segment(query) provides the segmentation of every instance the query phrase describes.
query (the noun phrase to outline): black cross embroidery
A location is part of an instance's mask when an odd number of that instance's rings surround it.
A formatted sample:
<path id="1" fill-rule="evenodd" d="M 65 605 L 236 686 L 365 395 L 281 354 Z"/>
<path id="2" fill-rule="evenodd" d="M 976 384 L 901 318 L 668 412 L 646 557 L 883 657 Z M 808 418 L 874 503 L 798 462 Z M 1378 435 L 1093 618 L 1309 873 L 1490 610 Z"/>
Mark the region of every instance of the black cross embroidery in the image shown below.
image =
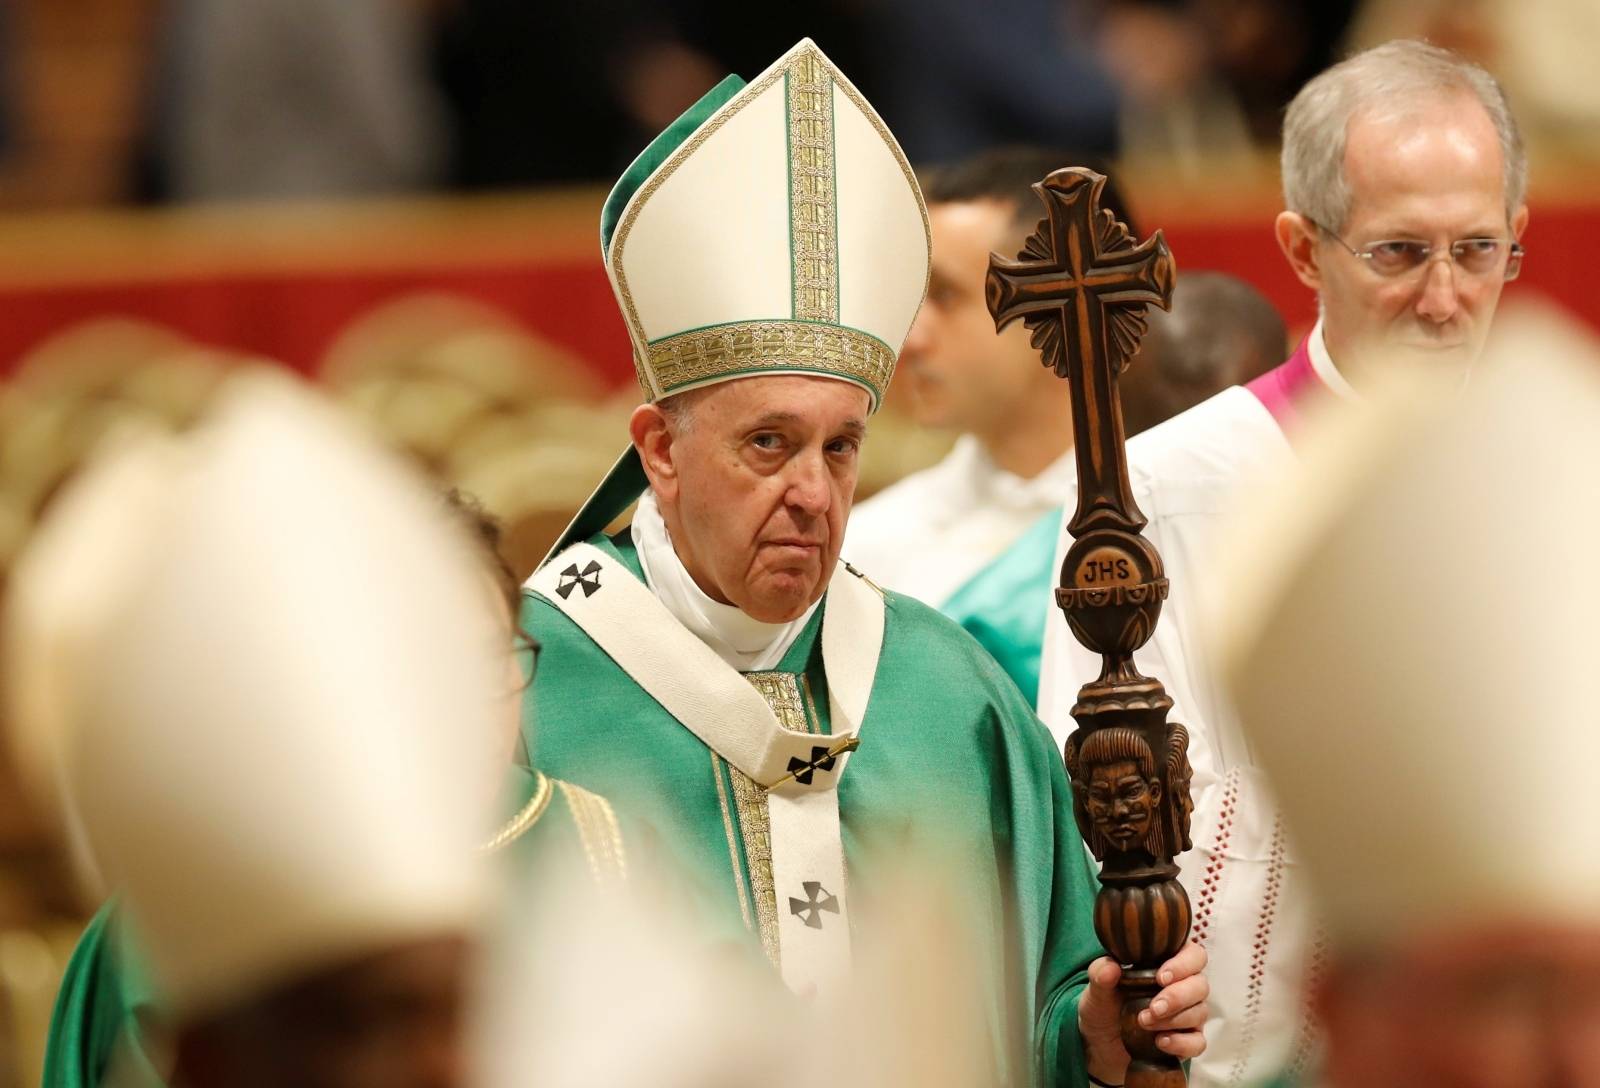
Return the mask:
<path id="1" fill-rule="evenodd" d="M 789 760 L 786 769 L 800 785 L 811 785 L 814 771 L 820 770 L 825 772 L 833 770 L 836 764 L 836 758 L 827 747 L 814 746 L 809 760 L 803 760 L 798 757 L 793 757 Z"/>
<path id="2" fill-rule="evenodd" d="M 591 596 L 600 588 L 599 573 L 601 568 L 597 561 L 591 561 L 581 572 L 575 563 L 562 571 L 556 592 L 564 599 L 568 599 L 574 588 L 582 587 L 586 599 Z"/>
<path id="3" fill-rule="evenodd" d="M 808 899 L 789 897 L 790 913 L 801 918 L 807 927 L 817 929 L 824 928 L 821 915 L 824 911 L 836 914 L 840 913 L 837 898 L 829 893 L 817 881 L 806 881 L 802 884 Z"/>

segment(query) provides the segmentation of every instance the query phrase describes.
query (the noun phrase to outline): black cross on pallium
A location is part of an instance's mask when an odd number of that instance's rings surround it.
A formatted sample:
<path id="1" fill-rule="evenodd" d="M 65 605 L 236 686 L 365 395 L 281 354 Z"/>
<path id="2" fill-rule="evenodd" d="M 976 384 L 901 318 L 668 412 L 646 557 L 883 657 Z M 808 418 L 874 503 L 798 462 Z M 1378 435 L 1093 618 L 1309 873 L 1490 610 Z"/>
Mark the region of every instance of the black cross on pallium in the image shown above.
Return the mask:
<path id="1" fill-rule="evenodd" d="M 582 587 L 586 599 L 600 589 L 599 573 L 601 568 L 597 561 L 591 561 L 581 572 L 575 563 L 562 571 L 556 591 L 563 599 L 567 599 L 575 588 Z"/>
<path id="2" fill-rule="evenodd" d="M 786 769 L 800 785 L 811 785 L 814 772 L 818 770 L 826 772 L 833 770 L 836 764 L 836 757 L 827 747 L 813 746 L 809 759 L 803 760 L 798 757 L 792 757 L 788 762 Z"/>
<path id="3" fill-rule="evenodd" d="M 823 929 L 822 912 L 840 914 L 840 909 L 836 897 L 830 894 L 816 881 L 804 881 L 803 886 L 807 899 L 789 897 L 790 913 L 801 918 L 808 928 Z"/>

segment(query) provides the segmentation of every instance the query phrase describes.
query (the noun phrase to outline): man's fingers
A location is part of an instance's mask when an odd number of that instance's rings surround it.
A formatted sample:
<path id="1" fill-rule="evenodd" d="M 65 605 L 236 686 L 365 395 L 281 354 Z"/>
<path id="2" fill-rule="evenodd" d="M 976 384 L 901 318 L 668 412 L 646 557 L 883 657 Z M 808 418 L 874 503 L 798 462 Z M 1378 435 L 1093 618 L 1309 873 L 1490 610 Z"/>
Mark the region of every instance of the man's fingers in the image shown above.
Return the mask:
<path id="1" fill-rule="evenodd" d="M 1088 969 L 1089 981 L 1098 988 L 1107 989 L 1114 988 L 1120 980 L 1121 972 L 1120 966 L 1109 957 L 1102 956 L 1091 963 Z"/>
<path id="2" fill-rule="evenodd" d="M 1148 1014 L 1155 1021 L 1192 1007 L 1204 1007 L 1209 995 L 1209 982 L 1204 976 L 1197 975 L 1184 978 L 1168 986 L 1158 993 L 1142 1017 Z"/>
<path id="3" fill-rule="evenodd" d="M 1164 1052 L 1185 1060 L 1193 1059 L 1201 1055 L 1207 1049 L 1204 1035 L 1197 1031 L 1163 1033 L 1157 1036 L 1156 1045 Z"/>
<path id="4" fill-rule="evenodd" d="M 1141 1026 L 1158 1034 L 1165 1032 L 1197 1030 L 1203 1028 L 1208 1018 L 1208 1010 L 1204 1005 L 1185 1009 L 1172 1016 L 1159 1019 L 1149 1018 L 1148 1009 L 1141 1014 L 1140 1022 Z"/>
<path id="5" fill-rule="evenodd" d="M 1158 973 L 1158 981 L 1165 986 L 1184 977 L 1196 975 L 1203 971 L 1208 959 L 1205 949 L 1190 939 L 1178 953 L 1162 965 Z"/>

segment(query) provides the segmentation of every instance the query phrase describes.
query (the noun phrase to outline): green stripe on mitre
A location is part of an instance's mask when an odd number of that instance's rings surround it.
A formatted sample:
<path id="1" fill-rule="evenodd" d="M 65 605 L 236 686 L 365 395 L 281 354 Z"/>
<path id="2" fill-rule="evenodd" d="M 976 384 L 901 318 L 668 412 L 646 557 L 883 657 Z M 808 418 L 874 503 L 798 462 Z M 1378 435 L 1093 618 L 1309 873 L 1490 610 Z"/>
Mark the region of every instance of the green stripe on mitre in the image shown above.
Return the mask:
<path id="1" fill-rule="evenodd" d="M 746 81 L 736 75 L 728 75 L 675 120 L 638 155 L 615 184 L 603 206 L 601 218 L 602 257 L 608 257 L 612 236 L 625 208 L 634 195 L 671 154 L 676 150 L 717 111 L 746 86 Z"/>

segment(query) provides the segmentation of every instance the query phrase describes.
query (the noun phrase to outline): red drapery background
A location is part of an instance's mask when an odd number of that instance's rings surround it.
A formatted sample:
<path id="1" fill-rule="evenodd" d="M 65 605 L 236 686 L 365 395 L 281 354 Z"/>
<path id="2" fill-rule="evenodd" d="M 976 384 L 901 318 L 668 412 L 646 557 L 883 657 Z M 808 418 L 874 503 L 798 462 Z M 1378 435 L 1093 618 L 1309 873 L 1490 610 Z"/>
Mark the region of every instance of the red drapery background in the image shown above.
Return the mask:
<path id="1" fill-rule="evenodd" d="M 148 320 L 209 345 L 265 356 L 312 374 L 331 343 L 351 322 L 386 301 L 420 291 L 440 291 L 487 303 L 588 364 L 610 387 L 628 384 L 632 375 L 627 339 L 599 258 L 596 224 L 601 193 L 577 192 L 469 202 L 429 202 L 338 208 L 263 208 L 171 213 L 118 213 L 32 218 L 0 226 L 0 376 L 9 371 L 44 339 L 91 319 L 116 315 Z M 1270 224 L 1278 206 L 1270 191 L 1258 186 L 1250 195 L 1219 203 L 1170 193 L 1142 202 L 1143 228 L 1162 227 L 1182 269 L 1213 269 L 1238 275 L 1267 294 L 1297 333 L 1314 319 L 1314 298 L 1292 277 L 1273 240 Z M 1589 288 L 1585 259 L 1600 251 L 1600 201 L 1579 198 L 1534 200 L 1525 272 L 1509 292 L 1540 292 L 1600 329 L 1600 294 Z"/>

